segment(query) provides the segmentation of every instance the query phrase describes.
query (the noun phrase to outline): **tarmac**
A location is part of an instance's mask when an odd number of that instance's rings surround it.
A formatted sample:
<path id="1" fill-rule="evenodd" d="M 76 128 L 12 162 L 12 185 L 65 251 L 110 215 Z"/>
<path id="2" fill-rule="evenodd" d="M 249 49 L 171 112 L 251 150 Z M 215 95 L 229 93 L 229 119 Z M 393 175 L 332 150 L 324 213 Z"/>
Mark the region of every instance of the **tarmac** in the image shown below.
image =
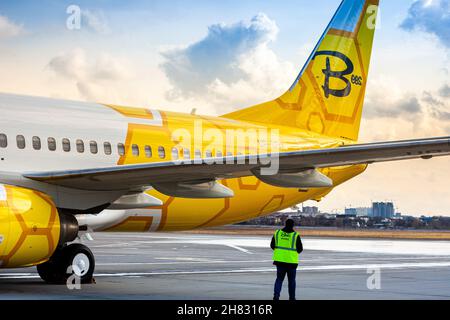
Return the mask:
<path id="1" fill-rule="evenodd" d="M 95 284 L 83 284 L 80 289 L 70 290 L 66 285 L 47 285 L 41 281 L 34 268 L 0 270 L 0 299 L 16 300 L 29 299 L 124 299 L 167 300 L 272 300 L 275 268 L 272 264 L 272 252 L 269 246 L 271 237 L 172 233 L 120 234 L 93 234 L 94 241 L 82 241 L 94 251 L 96 258 Z M 297 277 L 297 299 L 359 300 L 386 299 L 398 300 L 409 299 L 450 299 L 450 241 L 412 240 L 379 240 L 357 239 L 303 238 L 304 249 Z M 284 283 L 282 299 L 287 299 L 287 282 Z"/>

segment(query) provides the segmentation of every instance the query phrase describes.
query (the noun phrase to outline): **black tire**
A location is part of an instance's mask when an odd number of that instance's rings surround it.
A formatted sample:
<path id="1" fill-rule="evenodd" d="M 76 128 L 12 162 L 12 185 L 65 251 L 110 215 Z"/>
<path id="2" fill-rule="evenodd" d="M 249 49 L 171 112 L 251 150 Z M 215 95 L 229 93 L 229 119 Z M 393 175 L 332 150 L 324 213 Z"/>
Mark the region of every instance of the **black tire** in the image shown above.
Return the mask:
<path id="1" fill-rule="evenodd" d="M 51 284 L 66 284 L 69 277 L 75 274 L 76 265 L 74 265 L 74 259 L 81 256 L 89 264 L 88 268 L 84 268 L 82 274 L 76 276 L 80 277 L 80 282 L 85 284 L 93 282 L 93 275 L 95 267 L 95 259 L 90 249 L 84 245 L 76 243 L 64 247 L 55 253 L 53 257 L 47 262 L 37 266 L 37 270 L 42 280 Z"/>
<path id="2" fill-rule="evenodd" d="M 60 276 L 54 261 L 49 261 L 44 263 L 37 266 L 37 269 L 38 273 L 42 280 L 43 280 L 47 283 L 52 284 L 56 284 L 61 282 L 62 280 Z"/>

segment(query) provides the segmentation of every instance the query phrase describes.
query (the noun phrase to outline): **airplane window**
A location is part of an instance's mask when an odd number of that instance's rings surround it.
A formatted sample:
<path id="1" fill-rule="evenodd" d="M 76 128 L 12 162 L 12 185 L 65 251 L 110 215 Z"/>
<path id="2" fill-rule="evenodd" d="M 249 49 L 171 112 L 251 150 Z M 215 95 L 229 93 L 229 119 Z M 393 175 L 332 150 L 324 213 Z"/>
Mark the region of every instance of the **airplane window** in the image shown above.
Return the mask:
<path id="1" fill-rule="evenodd" d="M 212 152 L 209 150 L 206 151 L 206 156 L 207 158 L 211 158 L 212 156 Z"/>
<path id="2" fill-rule="evenodd" d="M 164 159 L 165 157 L 165 148 L 161 146 L 159 147 L 158 148 L 158 154 L 161 159 Z"/>
<path id="3" fill-rule="evenodd" d="M 7 136 L 4 134 L 0 134 L 0 147 L 2 148 L 6 148 L 7 146 Z"/>
<path id="4" fill-rule="evenodd" d="M 92 154 L 97 154 L 98 152 L 98 146 L 96 141 L 90 141 L 90 150 Z"/>
<path id="5" fill-rule="evenodd" d="M 124 144 L 120 143 L 119 143 L 117 147 L 118 147 L 118 153 L 120 156 L 124 156 L 125 154 L 125 148 Z"/>
<path id="6" fill-rule="evenodd" d="M 70 140 L 66 138 L 65 137 L 62 141 L 63 149 L 64 152 L 70 152 L 71 149 Z"/>
<path id="7" fill-rule="evenodd" d="M 54 138 L 50 137 L 48 139 L 48 149 L 51 151 L 55 151 L 56 149 L 56 140 Z"/>
<path id="8" fill-rule="evenodd" d="M 200 159 L 202 158 L 202 154 L 200 150 L 196 149 L 198 150 L 195 150 L 195 159 Z"/>
<path id="9" fill-rule="evenodd" d="M 220 158 L 224 156 L 223 155 L 221 151 L 217 151 L 216 153 L 216 157 Z"/>
<path id="10" fill-rule="evenodd" d="M 39 137 L 35 136 L 34 135 L 32 139 L 33 149 L 36 150 L 41 150 L 41 139 Z"/>
<path id="11" fill-rule="evenodd" d="M 179 151 L 177 147 L 173 147 L 172 150 L 172 160 L 178 160 L 179 158 Z"/>
<path id="12" fill-rule="evenodd" d="M 76 142 L 77 152 L 80 153 L 84 153 L 85 149 L 84 143 L 83 140 L 79 139 Z"/>
<path id="13" fill-rule="evenodd" d="M 147 158 L 151 158 L 152 156 L 152 148 L 150 146 L 146 145 L 145 148 L 145 154 Z"/>
<path id="14" fill-rule="evenodd" d="M 25 143 L 25 139 L 23 135 L 19 135 L 16 137 L 17 143 L 17 147 L 20 149 L 25 149 L 26 144 Z"/>
<path id="15" fill-rule="evenodd" d="M 106 155 L 111 155 L 112 153 L 112 148 L 110 143 L 108 142 L 104 142 L 104 151 Z"/>
<path id="16" fill-rule="evenodd" d="M 132 147 L 132 152 L 133 156 L 137 156 L 135 157 L 139 156 L 139 146 L 135 144 L 133 144 Z"/>
<path id="17" fill-rule="evenodd" d="M 184 148 L 183 151 L 183 155 L 184 159 L 190 159 L 190 150 L 188 148 Z"/>

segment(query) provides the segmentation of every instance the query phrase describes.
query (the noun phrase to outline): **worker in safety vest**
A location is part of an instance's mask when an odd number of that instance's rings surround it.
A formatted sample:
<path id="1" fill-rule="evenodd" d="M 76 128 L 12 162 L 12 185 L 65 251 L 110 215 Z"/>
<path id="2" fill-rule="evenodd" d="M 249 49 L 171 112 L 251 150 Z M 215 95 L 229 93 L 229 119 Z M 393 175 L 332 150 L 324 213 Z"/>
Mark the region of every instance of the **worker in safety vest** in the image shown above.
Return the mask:
<path id="1" fill-rule="evenodd" d="M 287 273 L 288 278 L 289 292 L 289 296 L 290 300 L 296 300 L 295 290 L 296 292 L 296 272 L 299 260 L 299 255 L 303 250 L 303 246 L 299 234 L 294 231 L 294 222 L 292 219 L 288 219 L 285 224 L 285 228 L 281 230 L 277 230 L 272 238 L 271 247 L 274 251 L 273 256 L 274 264 L 277 268 L 277 277 L 274 288 L 274 300 L 279 300 L 284 279 Z"/>

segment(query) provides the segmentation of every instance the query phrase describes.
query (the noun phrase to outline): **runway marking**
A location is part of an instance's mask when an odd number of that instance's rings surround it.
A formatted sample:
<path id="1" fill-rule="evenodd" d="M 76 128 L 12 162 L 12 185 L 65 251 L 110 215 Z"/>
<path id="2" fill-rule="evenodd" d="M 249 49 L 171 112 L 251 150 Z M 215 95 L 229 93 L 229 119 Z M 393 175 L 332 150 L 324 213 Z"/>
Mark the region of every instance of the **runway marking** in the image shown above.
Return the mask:
<path id="1" fill-rule="evenodd" d="M 371 260 L 382 261 L 411 260 L 442 260 L 443 258 L 442 256 L 438 256 L 434 257 L 433 256 L 425 257 L 376 257 L 370 256 L 372 257 L 358 258 L 340 258 L 332 257 L 328 258 L 324 257 L 325 258 L 309 259 L 300 259 L 300 263 L 307 262 L 317 262 L 330 261 L 334 262 L 347 261 L 366 261 Z M 445 262 L 447 261 L 443 261 L 441 262 Z"/>
<path id="2" fill-rule="evenodd" d="M 105 248 L 110 247 L 114 248 L 119 247 L 126 247 L 134 244 L 124 242 L 120 242 L 120 243 L 107 244 L 103 245 L 94 245 L 90 247 L 93 248 Z"/>
<path id="3" fill-rule="evenodd" d="M 328 271 L 332 270 L 336 271 L 347 270 L 359 270 L 361 269 L 366 270 L 370 268 L 391 269 L 425 268 L 450 267 L 450 262 L 444 262 L 442 263 L 411 263 L 389 264 L 374 264 L 352 265 L 338 265 L 320 266 L 300 267 L 298 271 L 321 271 L 325 270 Z M 259 273 L 274 272 L 276 268 L 272 267 L 273 268 L 261 268 L 255 269 L 249 268 L 226 270 L 205 270 L 183 271 L 148 272 L 122 273 L 110 273 L 112 274 L 104 273 L 96 274 L 96 276 L 103 277 L 127 277 L 129 276 L 138 277 L 162 275 L 182 275 L 205 274 L 250 273 Z"/>
<path id="4" fill-rule="evenodd" d="M 95 257 L 106 257 L 110 258 L 115 257 L 128 257 L 129 255 L 112 254 L 95 254 Z"/>
<path id="5" fill-rule="evenodd" d="M 229 247 L 248 254 L 254 254 L 248 250 L 235 245 L 230 244 L 226 245 Z"/>
<path id="6" fill-rule="evenodd" d="M 36 275 L 34 276 L 10 276 L 0 277 L 0 280 L 7 279 L 40 279 L 40 276 Z"/>
<path id="7" fill-rule="evenodd" d="M 105 266 L 128 265 L 174 265 L 195 264 L 224 264 L 253 263 L 270 263 L 274 261 L 270 260 L 257 260 L 259 261 L 251 260 L 246 260 L 242 261 L 242 260 L 237 261 L 223 260 L 210 260 L 208 261 L 195 261 L 173 262 L 133 262 L 127 263 L 129 262 L 117 263 L 99 263 L 96 265 L 101 266 Z"/>
<path id="8" fill-rule="evenodd" d="M 437 262 L 433 263 L 403 263 L 381 264 L 342 265 L 332 265 L 318 266 L 300 267 L 298 272 L 313 271 L 334 271 L 357 270 L 366 270 L 370 268 L 389 269 L 403 269 L 426 268 L 450 267 L 450 262 Z M 248 268 L 225 270 L 204 270 L 182 271 L 147 272 L 134 272 L 112 273 L 96 273 L 95 277 L 139 277 L 165 275 L 184 275 L 207 274 L 225 274 L 248 273 L 261 273 L 274 272 L 276 268 L 272 267 L 270 268 Z M 0 274 L 0 279 L 31 279 L 40 278 L 36 274 L 30 273 L 25 274 L 23 273 L 6 273 L 4 274 Z"/>
<path id="9" fill-rule="evenodd" d="M 177 241 L 171 240 L 149 241 L 132 241 L 132 243 L 121 243 L 119 247 L 124 247 L 133 245 L 158 244 L 184 244 L 188 243 L 190 244 L 211 245 L 215 245 L 226 246 L 248 254 L 253 254 L 252 252 L 237 245 L 236 244 L 219 241 L 212 239 L 213 240 L 205 239 L 197 239 L 195 240 L 181 240 Z M 100 245 L 96 246 L 97 248 L 114 247 L 114 244 L 108 244 L 104 245 Z M 177 248 L 172 248 L 173 250 L 177 250 Z"/>
<path id="10" fill-rule="evenodd" d="M 172 260 L 188 262 L 205 262 L 214 261 L 214 260 L 207 258 L 200 258 L 182 257 L 169 258 L 163 257 L 157 257 L 159 258 L 155 258 L 155 260 Z"/>
<path id="11" fill-rule="evenodd" d="M 385 254 L 409 255 L 450 256 L 450 241 L 438 240 L 429 241 L 413 240 L 359 239 L 340 239 L 318 238 L 305 238 L 303 242 L 305 249 L 322 251 Z M 142 245 L 181 244 L 216 245 L 223 245 L 228 246 L 233 245 L 242 248 L 268 248 L 268 237 L 244 237 L 240 236 L 236 237 L 212 236 L 193 236 L 189 235 L 175 236 L 154 236 L 138 237 L 141 239 L 155 239 L 145 241 L 133 240 L 117 245 L 122 247 Z M 112 244 L 96 246 L 99 247 L 115 247 L 116 245 Z"/>
<path id="12" fill-rule="evenodd" d="M 450 262 L 428 262 L 430 263 L 424 262 L 426 263 L 398 263 L 376 264 L 377 263 L 372 264 L 352 265 L 338 265 L 320 266 L 300 267 L 300 271 L 332 270 L 354 270 L 374 268 L 385 269 L 399 269 L 422 268 L 433 268 L 446 267 L 450 267 Z"/>
<path id="13" fill-rule="evenodd" d="M 272 259 L 268 260 L 203 260 L 199 259 L 198 261 L 182 261 L 160 262 L 123 262 L 101 263 L 97 263 L 98 266 L 107 266 L 124 265 L 122 266 L 131 265 L 172 265 L 195 264 L 230 264 L 253 263 L 253 264 L 260 263 L 271 263 L 274 261 Z M 334 260 L 336 262 L 347 261 L 362 260 L 366 261 L 371 259 L 332 259 L 323 259 L 301 260 L 300 263 L 300 269 L 309 268 L 301 264 L 307 262 L 318 262 L 330 260 Z M 375 259 L 378 260 L 422 260 L 417 258 L 397 258 L 387 259 L 389 258 L 381 259 Z M 156 258 L 154 259 L 167 260 L 177 260 L 170 258 Z M 435 262 L 438 263 L 450 263 L 450 262 L 442 261 L 444 262 Z M 425 260 L 431 260 L 429 259 L 422 259 Z"/>

